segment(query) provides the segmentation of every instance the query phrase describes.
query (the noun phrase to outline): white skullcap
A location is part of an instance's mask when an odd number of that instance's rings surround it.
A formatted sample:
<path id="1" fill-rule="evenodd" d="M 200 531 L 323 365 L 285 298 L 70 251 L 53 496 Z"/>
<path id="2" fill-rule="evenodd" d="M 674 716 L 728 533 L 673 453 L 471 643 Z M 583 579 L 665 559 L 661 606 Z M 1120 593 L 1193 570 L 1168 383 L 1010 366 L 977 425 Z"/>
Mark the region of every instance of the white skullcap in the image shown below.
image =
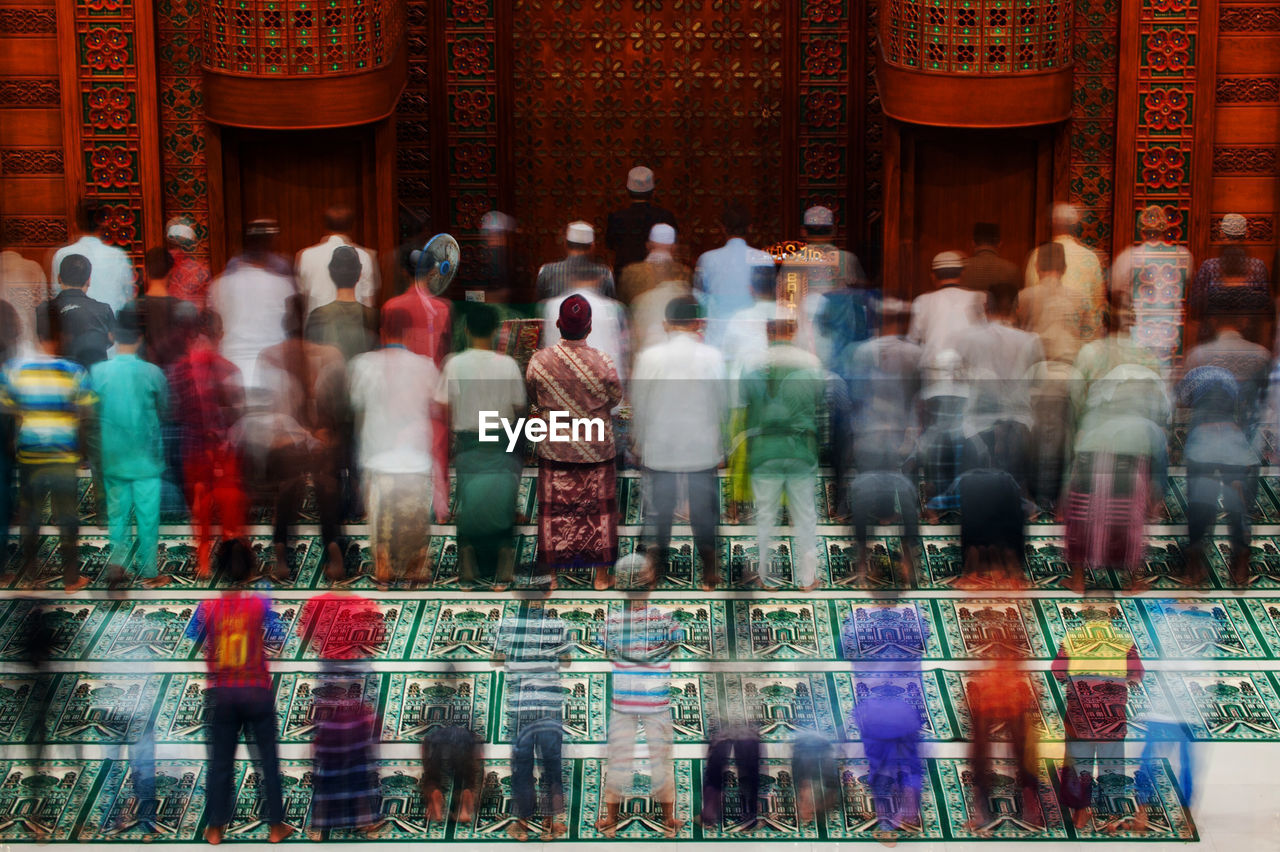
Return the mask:
<path id="1" fill-rule="evenodd" d="M 482 217 L 480 224 L 480 230 L 484 233 L 496 233 L 514 231 L 515 221 L 511 216 L 495 210 L 491 210 Z"/>
<path id="2" fill-rule="evenodd" d="M 180 217 L 175 217 L 166 224 L 166 229 L 165 234 L 167 239 L 175 242 L 186 243 L 194 243 L 196 240 L 196 235 L 192 226 L 184 219 Z"/>
<path id="3" fill-rule="evenodd" d="M 1236 240 L 1243 239 L 1247 233 L 1247 219 L 1241 214 L 1232 213 L 1224 216 L 1220 223 L 1220 229 L 1224 238 Z"/>
<path id="4" fill-rule="evenodd" d="M 965 263 L 965 258 L 961 253 L 954 251 L 946 251 L 936 254 L 932 260 L 931 270 L 958 269 L 963 267 Z"/>
<path id="5" fill-rule="evenodd" d="M 803 217 L 803 225 L 806 227 L 834 227 L 834 215 L 831 209 L 824 206 L 813 206 L 806 210 Z"/>
<path id="6" fill-rule="evenodd" d="M 655 181 L 654 174 L 649 168 L 642 166 L 636 166 L 629 171 L 626 184 L 627 191 L 634 193 L 647 193 L 654 191 Z"/>
<path id="7" fill-rule="evenodd" d="M 594 243 L 594 230 L 591 224 L 584 221 L 574 221 L 567 226 L 565 237 L 567 242 L 582 245 L 590 245 Z"/>
<path id="8" fill-rule="evenodd" d="M 661 245 L 674 245 L 676 241 L 676 231 L 671 225 L 664 223 L 659 223 L 652 226 L 649 232 L 648 239 L 650 242 Z"/>
<path id="9" fill-rule="evenodd" d="M 1058 203 L 1053 206 L 1052 213 L 1052 223 L 1055 227 L 1062 228 L 1075 227 L 1079 222 L 1079 213 L 1073 205 L 1066 203 Z"/>

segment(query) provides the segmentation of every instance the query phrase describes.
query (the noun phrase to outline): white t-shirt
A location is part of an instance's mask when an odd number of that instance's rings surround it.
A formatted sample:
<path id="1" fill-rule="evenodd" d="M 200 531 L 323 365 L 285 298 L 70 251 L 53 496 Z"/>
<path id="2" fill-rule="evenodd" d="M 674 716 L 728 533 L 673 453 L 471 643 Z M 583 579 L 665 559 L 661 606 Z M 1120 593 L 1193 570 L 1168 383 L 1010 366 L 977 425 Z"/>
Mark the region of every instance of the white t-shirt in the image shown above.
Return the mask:
<path id="1" fill-rule="evenodd" d="M 434 398 L 437 403 L 449 406 L 451 426 L 454 431 L 477 431 L 479 427 L 479 411 L 496 411 L 498 417 L 514 420 L 517 410 L 524 408 L 527 402 L 524 378 L 516 361 L 509 356 L 486 350 L 469 349 L 446 358 Z"/>
<path id="2" fill-rule="evenodd" d="M 970 328 L 983 322 L 985 318 L 985 294 L 955 286 L 947 286 L 940 289 L 917 296 L 913 303 L 908 338 L 923 347 L 923 362 L 927 365 L 931 364 L 934 356 L 947 350 L 955 350 L 961 338 Z"/>
<path id="3" fill-rule="evenodd" d="M 358 419 L 357 457 L 362 471 L 384 473 L 430 473 L 432 469 L 432 436 L 431 407 L 440 375 L 431 359 L 413 353 L 401 346 L 393 346 L 356 356 L 349 364 L 350 400 Z"/>
<path id="4" fill-rule="evenodd" d="M 361 273 L 355 288 L 357 302 L 371 307 L 375 306 L 379 280 L 377 267 L 369 250 L 351 243 L 343 237 L 335 234 L 327 237 L 318 244 L 304 249 L 298 253 L 296 260 L 296 274 L 300 291 L 307 299 L 308 312 L 336 300 L 337 292 L 328 268 L 334 251 L 339 246 L 346 245 L 354 248 L 361 264 Z"/>
<path id="5" fill-rule="evenodd" d="M 286 301 L 296 293 L 292 280 L 262 267 L 243 262 L 214 280 L 208 293 L 208 305 L 220 315 L 223 324 L 222 355 L 240 370 L 246 388 L 260 387 L 263 381 L 258 376 L 257 363 L 261 351 L 286 339 L 283 323 L 286 311 Z"/>
<path id="6" fill-rule="evenodd" d="M 672 333 L 666 341 L 646 348 L 638 357 L 630 393 L 633 410 L 632 431 L 643 465 L 656 470 L 682 472 L 706 470 L 717 466 L 723 457 L 722 432 L 727 417 L 728 387 L 724 363 L 719 351 L 687 333 Z"/>

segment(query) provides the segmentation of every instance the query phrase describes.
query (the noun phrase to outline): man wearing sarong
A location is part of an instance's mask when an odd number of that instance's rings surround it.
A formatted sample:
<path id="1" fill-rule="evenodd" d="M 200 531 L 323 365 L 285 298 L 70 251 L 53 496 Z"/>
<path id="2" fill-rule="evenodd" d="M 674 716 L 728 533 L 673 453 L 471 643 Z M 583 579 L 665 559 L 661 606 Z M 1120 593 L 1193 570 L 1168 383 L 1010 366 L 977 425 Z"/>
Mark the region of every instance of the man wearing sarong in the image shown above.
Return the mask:
<path id="1" fill-rule="evenodd" d="M 454 439 L 454 460 L 457 476 L 457 494 L 454 515 L 457 533 L 459 584 L 466 589 L 478 578 L 493 585 L 494 591 L 505 591 L 512 582 L 514 573 L 516 506 L 523 456 L 519 447 L 510 450 L 505 435 L 499 440 L 480 441 L 479 424 L 484 411 L 513 423 L 526 408 L 526 392 L 519 365 L 512 357 L 491 351 L 499 314 L 494 306 L 474 302 L 465 318 L 469 348 L 446 359 L 435 399 L 445 410 L 445 422 L 451 423 Z"/>
<path id="2" fill-rule="evenodd" d="M 439 375 L 431 359 L 409 351 L 403 342 L 414 318 L 405 310 L 384 311 L 383 349 L 357 356 L 349 364 L 351 406 L 357 417 L 357 457 L 363 476 L 363 490 L 366 498 L 376 582 L 385 587 L 393 579 L 414 582 L 427 580 L 432 504 L 437 516 L 442 516 L 447 505 L 447 465 L 444 459 L 447 432 L 432 422 L 431 407 Z"/>
<path id="3" fill-rule="evenodd" d="M 585 344 L 591 329 L 591 304 L 576 293 L 561 302 L 556 324 L 562 340 L 533 354 L 526 375 L 530 399 L 536 407 L 535 416 L 559 412 L 572 419 L 588 419 L 591 424 L 570 434 L 570 441 L 545 440 L 539 443 L 538 513 L 538 581 L 555 589 L 557 572 L 592 571 L 597 591 L 610 587 L 609 568 L 616 557 L 617 541 L 616 449 L 610 412 L 622 400 L 622 387 L 611 357 Z"/>

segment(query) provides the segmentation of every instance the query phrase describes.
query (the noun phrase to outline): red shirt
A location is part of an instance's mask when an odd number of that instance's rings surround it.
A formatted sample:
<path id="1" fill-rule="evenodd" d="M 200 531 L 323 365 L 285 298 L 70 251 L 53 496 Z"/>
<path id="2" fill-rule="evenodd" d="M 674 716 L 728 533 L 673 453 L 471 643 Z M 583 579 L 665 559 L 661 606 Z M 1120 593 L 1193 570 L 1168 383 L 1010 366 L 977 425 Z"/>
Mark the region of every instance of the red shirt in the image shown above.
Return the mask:
<path id="1" fill-rule="evenodd" d="M 448 301 L 428 294 L 415 285 L 406 292 L 387 301 L 382 308 L 384 321 L 389 311 L 396 309 L 407 311 L 412 318 L 411 328 L 405 333 L 404 346 L 416 354 L 431 358 L 438 369 L 442 368 L 443 360 L 451 348 L 452 334 L 450 311 L 451 307 Z"/>
<path id="2" fill-rule="evenodd" d="M 208 267 L 176 246 L 170 246 L 170 252 L 174 259 L 174 265 L 169 275 L 167 286 L 171 296 L 190 302 L 199 308 L 204 308 L 208 288 L 211 280 L 211 275 Z"/>
<path id="3" fill-rule="evenodd" d="M 208 687 L 271 688 L 272 682 L 266 666 L 265 651 L 265 632 L 278 626 L 276 616 L 264 597 L 231 592 L 216 599 L 203 601 L 188 629 L 188 635 L 204 633 L 204 650 L 209 674 Z"/>

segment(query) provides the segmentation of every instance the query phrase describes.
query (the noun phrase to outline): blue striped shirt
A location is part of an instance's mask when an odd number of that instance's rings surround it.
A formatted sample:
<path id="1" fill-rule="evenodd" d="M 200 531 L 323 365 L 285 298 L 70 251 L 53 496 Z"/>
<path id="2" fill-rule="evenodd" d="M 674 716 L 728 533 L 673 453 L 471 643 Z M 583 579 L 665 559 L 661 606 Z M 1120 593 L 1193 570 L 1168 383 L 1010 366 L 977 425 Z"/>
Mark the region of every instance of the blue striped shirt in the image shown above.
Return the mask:
<path id="1" fill-rule="evenodd" d="M 79 426 L 83 410 L 94 402 L 87 373 L 84 368 L 72 361 L 44 355 L 12 360 L 6 367 L 0 392 L 0 402 L 18 417 L 17 460 L 23 463 L 77 463 L 80 458 Z"/>

